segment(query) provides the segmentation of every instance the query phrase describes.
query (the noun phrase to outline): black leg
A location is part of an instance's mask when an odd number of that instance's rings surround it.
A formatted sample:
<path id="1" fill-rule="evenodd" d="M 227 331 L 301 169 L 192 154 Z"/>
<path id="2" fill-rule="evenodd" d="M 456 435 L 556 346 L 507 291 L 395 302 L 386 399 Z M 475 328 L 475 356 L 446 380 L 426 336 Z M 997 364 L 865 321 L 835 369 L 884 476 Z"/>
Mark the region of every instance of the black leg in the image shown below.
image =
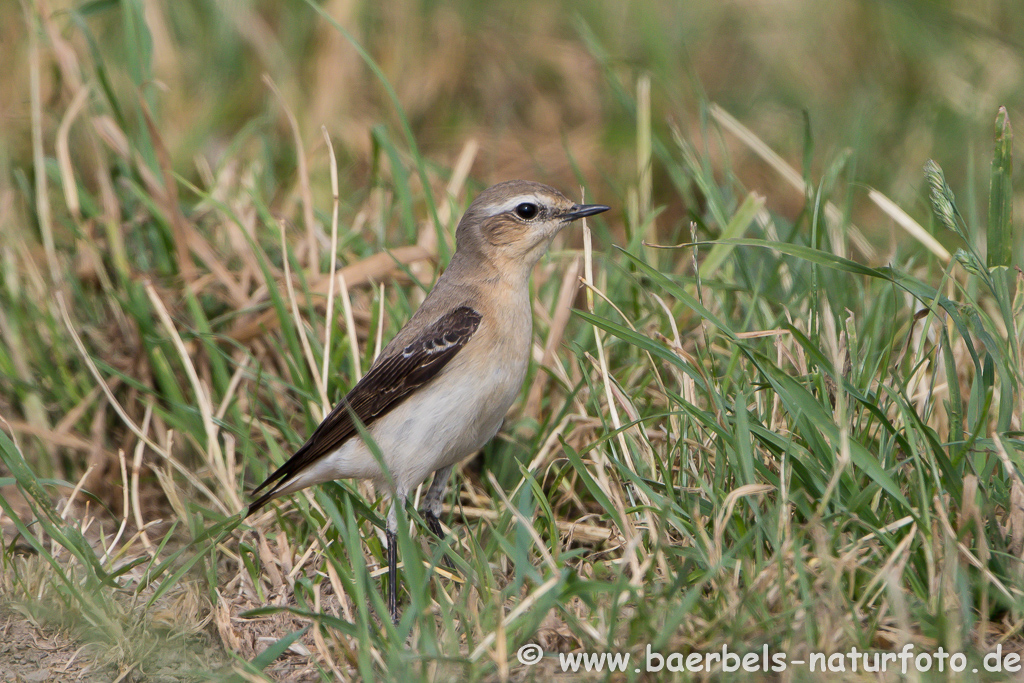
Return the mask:
<path id="1" fill-rule="evenodd" d="M 429 530 L 439 539 L 444 539 L 444 533 L 438 517 L 429 509 L 422 510 L 422 515 Z"/>
<path id="2" fill-rule="evenodd" d="M 399 621 L 399 614 L 397 604 L 397 538 L 394 532 L 387 530 L 386 535 L 388 562 L 389 567 L 388 576 L 389 591 L 388 596 L 388 606 L 393 623 L 397 625 Z"/>
<path id="3" fill-rule="evenodd" d="M 443 540 L 445 535 L 440 522 L 435 513 L 429 509 L 424 509 L 421 513 L 428 528 L 439 540 Z M 454 565 L 446 552 L 442 557 L 442 562 L 446 569 L 452 572 L 456 571 Z"/>
<path id="4" fill-rule="evenodd" d="M 447 466 L 435 471 L 430 487 L 424 498 L 421 513 L 428 528 L 438 539 L 444 539 L 445 535 L 441 526 L 438 516 L 441 511 L 441 503 L 453 466 Z M 456 570 L 447 553 L 442 556 L 443 565 L 450 571 Z"/>

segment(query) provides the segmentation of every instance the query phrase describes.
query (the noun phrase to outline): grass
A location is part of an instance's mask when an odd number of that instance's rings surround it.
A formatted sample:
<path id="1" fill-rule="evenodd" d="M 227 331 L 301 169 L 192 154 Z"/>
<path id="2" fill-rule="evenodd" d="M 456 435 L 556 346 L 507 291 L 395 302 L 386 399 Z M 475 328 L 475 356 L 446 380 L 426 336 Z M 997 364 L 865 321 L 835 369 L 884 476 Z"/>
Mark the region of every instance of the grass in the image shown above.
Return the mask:
<path id="1" fill-rule="evenodd" d="M 1021 248 L 1013 214 L 1011 105 L 981 122 L 936 94 L 957 80 L 923 79 L 924 94 L 901 111 L 908 134 L 889 146 L 870 122 L 837 116 L 824 136 L 810 120 L 795 146 L 783 126 L 751 132 L 768 114 L 744 109 L 737 96 L 679 84 L 717 82 L 691 23 L 654 26 L 651 16 L 597 5 L 557 16 L 501 5 L 485 16 L 474 5 L 370 4 L 334 23 L 310 5 L 153 10 L 138 3 L 90 2 L 54 15 L 23 7 L 24 51 L 13 71 L 26 94 L 24 138 L 6 141 L 0 316 L 1 601 L 44 629 L 69 633 L 94 676 L 140 679 L 161 674 L 187 680 L 546 680 L 560 671 L 557 652 L 630 653 L 784 652 L 790 661 L 851 650 L 964 652 L 974 666 L 993 649 L 1021 650 L 1024 529 Z M 581 236 L 564 236 L 534 274 L 536 361 L 500 436 L 460 469 L 444 520 L 454 533 L 431 543 L 412 509 L 400 517 L 404 617 L 396 627 L 384 619 L 382 501 L 370 485 L 339 482 L 293 496 L 241 524 L 245 492 L 294 451 L 414 310 L 450 255 L 454 225 L 476 190 L 515 171 L 617 207 Z M 903 69 L 939 54 L 955 75 L 977 58 L 949 37 L 967 37 L 996 57 L 1018 48 L 1013 36 L 982 31 L 988 24 L 940 7 L 928 38 L 905 24 L 920 15 L 909 1 L 890 10 L 852 4 L 836 15 L 908 53 Z M 777 88 L 774 103 L 807 99 L 820 117 L 842 108 L 840 85 L 817 91 L 812 74 Z M 757 22 L 758 8 L 703 10 L 709 27 Z M 961 147 L 959 164 L 943 153 L 958 134 L 984 142 L 985 173 Z M 757 53 L 759 33 L 732 28 L 720 40 Z M 903 82 L 892 74 L 870 85 L 893 107 Z M 516 655 L 531 642 L 548 656 L 526 668 Z M 986 61 L 993 98 L 1010 78 Z M 924 131 L 936 139 L 935 164 L 913 139 Z M 922 124 L 927 101 L 938 102 L 942 127 Z M 687 74 L 673 61 L 684 43 L 693 46 Z M 806 9 L 804 42 L 823 38 Z M 898 248 L 877 238 L 900 225 Z M 740 178 L 755 178 L 771 175 L 752 192 Z M 687 678 L 664 668 L 655 678 Z"/>

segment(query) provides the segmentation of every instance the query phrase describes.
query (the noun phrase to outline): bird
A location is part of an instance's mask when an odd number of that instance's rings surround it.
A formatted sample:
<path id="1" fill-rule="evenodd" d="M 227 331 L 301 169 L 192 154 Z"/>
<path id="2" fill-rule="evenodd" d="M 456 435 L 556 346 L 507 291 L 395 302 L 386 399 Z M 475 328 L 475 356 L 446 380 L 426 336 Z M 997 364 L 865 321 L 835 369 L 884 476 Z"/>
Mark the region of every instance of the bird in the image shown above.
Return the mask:
<path id="1" fill-rule="evenodd" d="M 605 204 L 577 204 L 554 188 L 534 181 L 510 180 L 486 188 L 472 201 L 455 230 L 456 248 L 450 262 L 416 312 L 381 352 L 369 370 L 330 412 L 302 446 L 253 491 L 246 518 L 263 508 L 270 500 L 320 483 L 349 478 L 372 480 L 386 492 L 391 504 L 385 531 L 388 567 L 388 607 L 393 623 L 399 623 L 397 600 L 397 510 L 428 476 L 434 476 L 423 500 L 421 515 L 432 534 L 444 538 L 439 518 L 447 482 L 454 465 L 478 451 L 497 433 L 526 376 L 532 340 L 532 313 L 528 283 L 534 266 L 547 251 L 554 237 L 571 222 L 610 210 Z M 377 444 L 379 458 L 361 437 L 361 429 Z"/>

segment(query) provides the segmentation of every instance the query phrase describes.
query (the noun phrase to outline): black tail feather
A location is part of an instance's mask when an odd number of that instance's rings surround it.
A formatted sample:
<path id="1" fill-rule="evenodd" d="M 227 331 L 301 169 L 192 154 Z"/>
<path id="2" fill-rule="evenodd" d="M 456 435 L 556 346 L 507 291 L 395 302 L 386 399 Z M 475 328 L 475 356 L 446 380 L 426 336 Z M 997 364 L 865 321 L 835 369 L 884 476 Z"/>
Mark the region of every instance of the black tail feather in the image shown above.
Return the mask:
<path id="1" fill-rule="evenodd" d="M 251 492 L 251 495 L 257 495 L 262 490 L 270 486 L 268 490 L 249 504 L 247 512 L 245 516 L 247 518 L 257 512 L 262 508 L 272 499 L 278 495 L 281 487 L 288 478 L 287 476 L 282 476 L 281 467 Z"/>

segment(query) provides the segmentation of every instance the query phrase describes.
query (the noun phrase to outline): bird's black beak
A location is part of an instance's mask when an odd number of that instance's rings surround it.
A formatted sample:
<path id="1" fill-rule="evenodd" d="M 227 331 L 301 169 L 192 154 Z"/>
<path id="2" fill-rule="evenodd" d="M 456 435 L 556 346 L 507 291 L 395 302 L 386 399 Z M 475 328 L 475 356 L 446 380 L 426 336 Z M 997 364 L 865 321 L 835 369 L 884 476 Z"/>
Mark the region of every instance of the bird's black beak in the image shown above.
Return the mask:
<path id="1" fill-rule="evenodd" d="M 570 210 L 562 215 L 565 221 L 572 221 L 607 211 L 611 208 L 604 205 L 594 204 L 592 205 L 573 205 Z"/>

